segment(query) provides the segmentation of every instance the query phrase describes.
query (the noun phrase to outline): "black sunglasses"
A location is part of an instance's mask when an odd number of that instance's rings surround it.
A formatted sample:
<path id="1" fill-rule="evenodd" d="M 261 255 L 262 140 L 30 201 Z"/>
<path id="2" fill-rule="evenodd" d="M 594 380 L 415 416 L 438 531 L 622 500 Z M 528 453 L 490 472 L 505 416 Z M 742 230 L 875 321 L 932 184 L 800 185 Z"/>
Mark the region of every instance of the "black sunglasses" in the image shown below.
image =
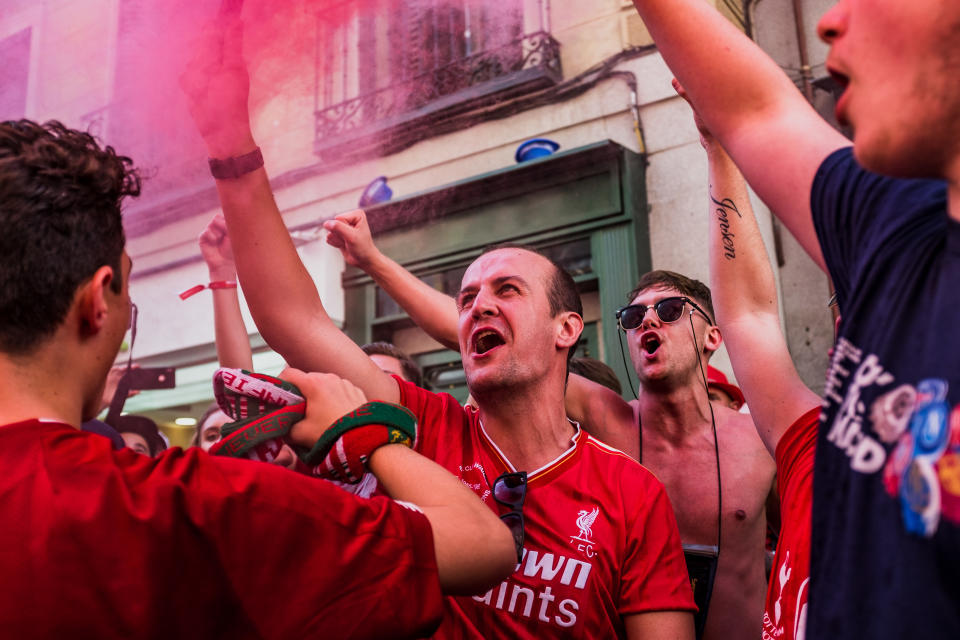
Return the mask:
<path id="1" fill-rule="evenodd" d="M 510 512 L 500 516 L 500 519 L 506 523 L 512 534 L 516 545 L 518 563 L 522 561 L 522 553 L 524 542 L 524 519 L 522 509 L 527 487 L 527 474 L 524 470 L 519 472 L 505 472 L 495 479 L 493 486 L 493 497 L 498 503 L 511 508 Z"/>
<path id="2" fill-rule="evenodd" d="M 683 314 L 684 306 L 689 303 L 693 309 L 702 314 L 712 326 L 714 323 L 710 316 L 690 298 L 677 296 L 665 298 L 652 305 L 631 304 L 617 310 L 616 315 L 619 325 L 624 331 L 634 329 L 641 325 L 648 310 L 652 308 L 663 323 L 673 323 L 680 319 Z"/>

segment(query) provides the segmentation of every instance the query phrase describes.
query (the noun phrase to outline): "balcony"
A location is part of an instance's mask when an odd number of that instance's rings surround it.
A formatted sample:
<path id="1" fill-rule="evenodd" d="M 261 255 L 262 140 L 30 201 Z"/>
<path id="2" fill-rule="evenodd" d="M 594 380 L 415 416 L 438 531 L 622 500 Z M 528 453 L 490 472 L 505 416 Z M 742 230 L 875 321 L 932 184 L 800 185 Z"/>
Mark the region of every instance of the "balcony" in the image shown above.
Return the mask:
<path id="1" fill-rule="evenodd" d="M 484 119 L 482 108 L 553 86 L 561 80 L 559 43 L 548 32 L 545 0 L 502 0 L 492 9 L 476 1 L 416 0 L 391 11 L 369 10 L 369 2 L 355 2 L 353 14 L 342 20 L 343 4 L 337 6 L 341 19 L 333 26 L 323 13 L 318 16 L 316 74 L 315 151 L 325 162 L 340 162 L 393 153 L 428 137 L 467 127 Z"/>

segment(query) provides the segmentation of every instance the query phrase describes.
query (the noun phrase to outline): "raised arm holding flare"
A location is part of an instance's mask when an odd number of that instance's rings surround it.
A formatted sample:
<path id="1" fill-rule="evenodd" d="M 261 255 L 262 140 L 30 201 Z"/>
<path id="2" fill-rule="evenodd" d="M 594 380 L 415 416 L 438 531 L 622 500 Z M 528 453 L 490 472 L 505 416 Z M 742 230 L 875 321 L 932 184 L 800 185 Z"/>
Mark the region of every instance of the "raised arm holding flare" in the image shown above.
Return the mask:
<path id="1" fill-rule="evenodd" d="M 266 172 L 262 167 L 234 178 L 217 180 L 217 188 L 235 258 L 238 275 L 255 322 L 266 342 L 293 366 L 304 370 L 334 373 L 357 384 L 369 399 L 397 402 L 399 398 L 396 383 L 384 373 L 333 323 L 322 304 L 313 281 L 300 260 L 274 200 Z M 190 100 L 191 112 L 212 158 L 250 157 L 258 151 L 250 129 L 248 108 L 249 78 L 242 56 L 242 22 L 234 17 L 224 26 L 207 27 L 196 57 L 180 81 Z"/>

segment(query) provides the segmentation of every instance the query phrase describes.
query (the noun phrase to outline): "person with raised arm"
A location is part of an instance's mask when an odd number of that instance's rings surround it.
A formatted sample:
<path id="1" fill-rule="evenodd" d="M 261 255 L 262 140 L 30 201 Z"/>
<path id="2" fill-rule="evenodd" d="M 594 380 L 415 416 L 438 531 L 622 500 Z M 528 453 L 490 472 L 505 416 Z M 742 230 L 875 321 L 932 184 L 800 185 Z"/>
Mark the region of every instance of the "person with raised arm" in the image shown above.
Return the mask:
<path id="1" fill-rule="evenodd" d="M 50 121 L 44 125 L 24 120 L 0 123 L 0 243 L 0 375 L 16 383 L 0 387 L 0 454 L 4 471 L 0 479 L 0 574 L 4 577 L 0 611 L 4 636 L 49 638 L 82 633 L 96 638 L 215 637 L 245 638 L 338 637 L 424 637 L 440 624 L 443 593 L 470 594 L 489 588 L 514 569 L 515 549 L 509 530 L 454 476 L 401 444 L 384 444 L 367 451 L 366 464 L 392 498 L 360 499 L 326 483 L 273 466 L 211 456 L 197 448 L 169 449 L 150 459 L 127 449 L 113 450 L 108 439 L 79 430 L 80 423 L 98 413 L 108 372 L 132 319 L 129 280 L 132 262 L 126 252 L 120 205 L 125 197 L 139 195 L 140 180 L 131 160 L 103 147 L 90 135 Z M 297 446 L 312 448 L 336 419 L 365 403 L 363 392 L 333 375 L 308 374 L 290 369 L 283 374 L 307 399 L 304 418 L 290 427 L 289 436 Z M 403 597 L 383 598 L 385 588 Z"/>
<path id="2" fill-rule="evenodd" d="M 779 499 L 782 520 L 762 621 L 764 636 L 784 640 L 805 640 L 809 581 L 810 517 L 812 504 L 814 456 L 821 400 L 799 377 L 781 330 L 774 276 L 749 199 L 746 183 L 733 161 L 694 112 L 700 139 L 708 157 L 710 234 L 709 251 L 711 285 L 718 323 L 727 343 L 729 356 L 742 391 L 749 404 L 757 432 L 776 461 Z M 678 83 L 674 86 L 686 98 Z"/>
<path id="3" fill-rule="evenodd" d="M 201 255 L 208 268 L 209 283 L 191 288 L 180 295 L 185 299 L 208 288 L 212 297 L 216 347 L 219 366 L 250 371 L 254 369 L 252 349 L 241 312 L 233 253 L 223 215 L 218 212 L 197 239 Z M 198 425 L 191 444 L 208 450 L 219 440 L 222 427 L 232 419 L 214 405 L 206 409 Z M 289 445 L 284 444 L 271 463 L 291 469 L 296 468 L 297 456 Z"/>
<path id="4" fill-rule="evenodd" d="M 546 638 L 607 637 L 660 639 L 693 638 L 692 599 L 675 522 L 666 492 L 653 475 L 627 456 L 593 439 L 565 416 L 563 399 L 568 357 L 582 330 L 581 304 L 573 279 L 554 262 L 526 248 L 506 247 L 485 252 L 466 270 L 457 299 L 457 344 L 463 358 L 468 386 L 479 409 L 463 409 L 451 395 L 430 393 L 380 370 L 330 319 L 296 251 L 273 198 L 261 156 L 252 135 L 247 108 L 249 79 L 241 56 L 242 24 L 237 20 L 208 32 L 195 63 L 181 78 L 195 122 L 206 143 L 239 274 L 252 315 L 266 341 L 291 364 L 307 370 L 333 372 L 356 383 L 372 399 L 401 403 L 416 415 L 419 426 L 416 449 L 456 474 L 493 509 L 503 513 L 522 548 L 515 573 L 481 597 L 447 599 L 445 618 L 436 638 Z"/>
<path id="5" fill-rule="evenodd" d="M 212 297 L 214 315 L 215 341 L 219 365 L 223 367 L 253 370 L 253 358 L 249 338 L 242 317 L 236 279 L 236 268 L 225 221 L 222 214 L 218 213 L 211 220 L 197 240 L 203 259 L 207 266 L 210 283 L 206 285 Z"/>
<path id="6" fill-rule="evenodd" d="M 842 91 L 835 108 L 837 119 L 854 130 L 853 146 L 818 116 L 778 66 L 711 6 L 699 0 L 633 0 L 666 63 L 688 93 L 706 125 L 732 157 L 752 187 L 832 279 L 843 315 L 826 382 L 815 458 L 808 637 L 829 639 L 906 637 L 953 638 L 960 636 L 960 486 L 960 370 L 955 327 L 960 325 L 960 82 L 956 82 L 960 53 L 960 3 L 937 0 L 840 0 L 819 20 L 818 34 L 830 47 L 825 67 Z"/>
<path id="7" fill-rule="evenodd" d="M 235 265 L 225 222 L 221 213 L 217 213 L 197 239 L 201 255 L 208 269 L 209 283 L 205 285 L 198 285 L 179 294 L 182 300 L 201 292 L 205 288 L 210 290 L 213 308 L 216 352 L 219 366 L 253 371 L 252 351 L 240 307 Z M 222 426 L 233 420 L 214 401 L 205 411 L 198 422 L 191 444 L 208 450 L 221 439 Z M 293 460 L 284 450 L 283 466 L 288 466 Z"/>

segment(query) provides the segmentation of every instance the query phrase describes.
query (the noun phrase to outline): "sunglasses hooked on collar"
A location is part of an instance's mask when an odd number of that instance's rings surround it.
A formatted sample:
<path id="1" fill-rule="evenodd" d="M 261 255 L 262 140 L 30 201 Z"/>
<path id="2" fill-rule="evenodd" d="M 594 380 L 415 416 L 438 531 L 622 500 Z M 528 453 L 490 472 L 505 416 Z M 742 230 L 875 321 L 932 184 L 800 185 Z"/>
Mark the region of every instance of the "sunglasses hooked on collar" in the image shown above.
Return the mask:
<path id="1" fill-rule="evenodd" d="M 619 326 L 625 331 L 635 329 L 641 326 L 648 310 L 653 309 L 662 323 L 674 323 L 683 316 L 684 305 L 689 304 L 696 311 L 703 315 L 712 326 L 714 323 L 710 316 L 690 298 L 682 296 L 666 297 L 652 305 L 633 304 L 627 305 L 615 311 Z"/>
<path id="2" fill-rule="evenodd" d="M 517 563 L 521 562 L 525 535 L 524 530 L 524 518 L 522 509 L 527 487 L 527 474 L 524 470 L 517 472 L 505 472 L 496 478 L 493 485 L 493 496 L 496 501 L 505 506 L 510 507 L 511 511 L 500 516 L 501 520 L 508 526 L 513 536 L 517 552 Z"/>

